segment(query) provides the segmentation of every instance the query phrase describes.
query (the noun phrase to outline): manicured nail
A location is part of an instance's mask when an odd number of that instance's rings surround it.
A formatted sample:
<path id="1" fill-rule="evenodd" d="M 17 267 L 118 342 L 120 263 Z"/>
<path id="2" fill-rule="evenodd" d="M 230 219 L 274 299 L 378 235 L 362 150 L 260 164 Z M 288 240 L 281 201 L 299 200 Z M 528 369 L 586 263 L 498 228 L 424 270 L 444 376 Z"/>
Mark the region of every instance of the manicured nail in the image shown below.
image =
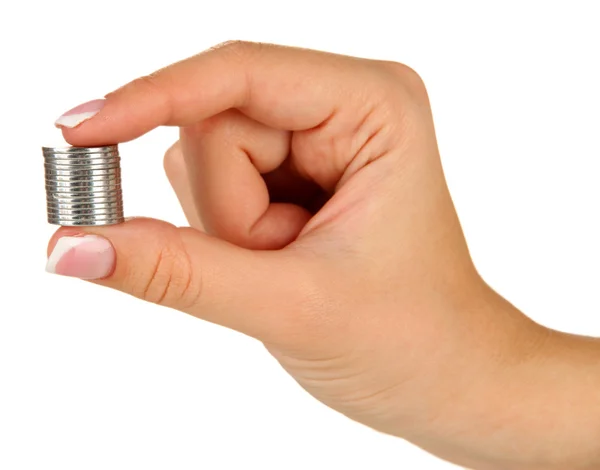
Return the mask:
<path id="1" fill-rule="evenodd" d="M 47 261 L 46 271 L 50 273 L 73 277 L 88 280 L 100 279 L 106 277 L 112 272 L 115 262 L 115 252 L 110 242 L 104 238 L 93 235 L 88 235 L 79 237 L 72 237 L 66 236 L 59 239 Z"/>
<path id="2" fill-rule="evenodd" d="M 55 122 L 55 126 L 60 127 L 74 128 L 89 119 L 93 117 L 104 107 L 105 101 L 104 99 L 96 99 L 98 100 L 93 100 L 80 105 L 68 111 L 59 117 Z"/>

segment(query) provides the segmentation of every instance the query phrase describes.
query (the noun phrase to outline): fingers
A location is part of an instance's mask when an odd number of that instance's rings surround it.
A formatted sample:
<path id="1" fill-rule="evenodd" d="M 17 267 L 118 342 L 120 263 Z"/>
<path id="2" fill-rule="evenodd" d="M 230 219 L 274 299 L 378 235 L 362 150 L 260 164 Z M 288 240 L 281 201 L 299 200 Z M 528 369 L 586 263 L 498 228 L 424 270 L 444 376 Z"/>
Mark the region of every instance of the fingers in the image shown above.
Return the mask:
<path id="1" fill-rule="evenodd" d="M 170 147 L 165 154 L 164 161 L 164 168 L 168 179 L 177 197 L 188 222 L 191 227 L 203 231 L 205 230 L 195 202 L 190 180 L 181 148 L 181 143 L 178 141 Z"/>
<path id="2" fill-rule="evenodd" d="M 181 129 L 181 144 L 187 167 L 196 206 L 199 210 L 207 232 L 243 247 L 257 249 L 278 249 L 293 241 L 312 215 L 307 210 L 297 205 L 283 202 L 271 202 L 269 192 L 262 174 L 272 172 L 286 159 L 289 151 L 290 132 L 273 129 L 261 124 L 234 110 L 229 110 L 195 125 Z"/>
<path id="3" fill-rule="evenodd" d="M 398 141 L 414 136 L 414 132 L 403 132 L 402 124 L 411 121 L 403 115 L 404 101 L 401 73 L 389 64 L 308 50 L 248 43 L 232 43 L 205 52 L 130 83 L 108 95 L 102 107 L 97 103 L 76 112 L 77 120 L 87 119 L 72 128 L 63 127 L 63 133 L 69 144 L 85 146 L 124 142 L 136 138 L 160 125 L 180 126 L 188 155 L 194 155 L 198 162 L 187 159 L 187 167 L 209 165 L 207 173 L 192 171 L 195 179 L 197 174 L 209 185 L 205 191 L 199 181 L 196 189 L 203 197 L 194 194 L 194 200 L 211 232 L 245 247 L 278 248 L 293 240 L 307 220 L 308 212 L 289 204 L 270 204 L 264 184 L 258 174 L 276 168 L 283 156 L 290 156 L 288 164 L 305 179 L 314 183 L 326 194 L 331 195 L 364 167 L 391 154 L 398 158 L 397 148 L 407 149 Z M 207 125 L 215 127 L 214 121 L 234 108 L 258 123 L 255 131 L 268 128 L 295 131 L 286 151 L 270 152 L 276 156 L 261 160 L 255 155 L 243 155 L 243 148 L 230 143 L 229 149 L 241 162 L 239 168 L 232 169 L 233 156 L 224 157 L 220 149 L 218 158 L 224 161 L 217 172 L 215 145 L 211 144 L 206 158 L 202 135 Z M 220 185 L 213 182 L 216 174 Z"/>
<path id="4" fill-rule="evenodd" d="M 291 130 L 301 130 L 315 127 L 332 115 L 339 106 L 358 93 L 363 97 L 378 92 L 381 87 L 381 76 L 363 60 L 315 51 L 254 43 L 232 42 L 174 64 L 146 77 L 140 78 L 107 95 L 104 106 L 95 117 L 74 128 L 63 128 L 64 138 L 73 145 L 95 145 L 125 142 L 136 138 L 159 126 L 187 126 L 218 114 L 230 108 L 238 108 L 251 117 L 269 126 Z"/>
<path id="5" fill-rule="evenodd" d="M 85 228 L 60 228 L 50 242 L 48 270 L 54 273 L 87 279 L 132 295 L 141 299 L 185 312 L 214 323 L 228 327 L 265 341 L 275 341 L 289 322 L 296 322 L 306 302 L 308 279 L 301 259 L 290 261 L 283 252 L 251 251 L 237 247 L 189 228 L 178 228 L 160 221 L 149 219 L 134 219 L 123 224 L 107 227 Z"/>

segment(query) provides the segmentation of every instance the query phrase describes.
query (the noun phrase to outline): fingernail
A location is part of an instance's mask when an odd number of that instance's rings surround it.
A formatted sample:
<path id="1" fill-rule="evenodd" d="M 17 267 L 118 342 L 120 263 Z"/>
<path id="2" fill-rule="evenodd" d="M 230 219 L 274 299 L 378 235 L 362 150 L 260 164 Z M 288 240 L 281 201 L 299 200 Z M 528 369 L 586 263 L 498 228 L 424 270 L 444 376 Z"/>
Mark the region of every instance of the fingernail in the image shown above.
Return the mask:
<path id="1" fill-rule="evenodd" d="M 73 128 L 90 119 L 93 117 L 104 107 L 105 101 L 104 99 L 96 99 L 98 100 L 93 100 L 80 105 L 68 111 L 59 117 L 55 122 L 55 126 L 62 127 Z"/>
<path id="2" fill-rule="evenodd" d="M 88 235 L 79 237 L 72 237 L 66 236 L 59 239 L 47 261 L 46 271 L 50 273 L 90 280 L 100 279 L 109 275 L 113 269 L 115 262 L 115 252 L 110 242 L 104 238 L 93 235 Z"/>

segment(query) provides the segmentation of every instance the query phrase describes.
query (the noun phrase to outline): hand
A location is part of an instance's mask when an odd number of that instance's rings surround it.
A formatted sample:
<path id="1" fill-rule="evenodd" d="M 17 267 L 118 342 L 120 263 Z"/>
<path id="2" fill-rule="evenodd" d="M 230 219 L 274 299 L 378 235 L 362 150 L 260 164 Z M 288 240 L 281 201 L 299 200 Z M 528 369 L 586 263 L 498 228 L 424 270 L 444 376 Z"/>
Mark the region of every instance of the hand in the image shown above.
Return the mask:
<path id="1" fill-rule="evenodd" d="M 406 439 L 452 462 L 484 469 L 586 468 L 596 447 L 579 445 L 581 435 L 563 423 L 566 413 L 547 418 L 537 385 L 577 360 L 583 375 L 593 365 L 586 355 L 567 358 L 556 351 L 571 350 L 569 340 L 535 324 L 491 290 L 479 276 L 470 257 L 443 175 L 426 88 L 417 74 L 405 65 L 274 46 L 235 42 L 218 47 L 128 84 L 100 100 L 79 108 L 57 122 L 80 125 L 62 130 L 69 144 L 89 146 L 130 141 L 162 125 L 180 127 L 180 140 L 166 154 L 165 168 L 192 227 L 178 228 L 158 220 L 134 219 L 116 227 L 60 228 L 50 243 L 50 269 L 59 274 L 77 276 L 245 333 L 259 339 L 299 384 L 325 404 L 368 426 Z M 568 401 L 569 387 L 557 389 L 553 399 Z M 93 107 L 96 116 L 79 123 L 78 114 Z M 552 357 L 552 368 L 541 367 Z M 581 398 L 587 406 L 595 398 Z"/>

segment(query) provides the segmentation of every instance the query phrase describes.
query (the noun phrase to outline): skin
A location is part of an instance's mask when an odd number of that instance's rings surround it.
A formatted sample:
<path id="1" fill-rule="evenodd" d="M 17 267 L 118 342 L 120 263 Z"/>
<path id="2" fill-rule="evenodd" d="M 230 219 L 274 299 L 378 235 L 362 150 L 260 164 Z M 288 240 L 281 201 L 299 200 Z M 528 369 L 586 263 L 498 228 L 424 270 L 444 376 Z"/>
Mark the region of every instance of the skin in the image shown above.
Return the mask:
<path id="1" fill-rule="evenodd" d="M 179 126 L 181 138 L 165 154 L 165 169 L 191 226 L 179 228 L 158 220 L 134 219 L 115 227 L 60 228 L 50 242 L 50 251 L 60 236 L 92 233 L 107 238 L 115 248 L 117 262 L 110 276 L 95 282 L 256 337 L 302 387 L 328 406 L 376 430 L 406 439 L 439 457 L 468 468 L 487 470 L 588 470 L 600 468 L 600 341 L 553 331 L 533 322 L 489 287 L 474 267 L 443 174 L 426 88 L 414 70 L 400 64 L 262 44 L 229 42 L 132 82 L 106 96 L 106 105 L 98 115 L 73 129 L 62 130 L 71 145 L 90 146 L 131 141 L 159 126 Z"/>

